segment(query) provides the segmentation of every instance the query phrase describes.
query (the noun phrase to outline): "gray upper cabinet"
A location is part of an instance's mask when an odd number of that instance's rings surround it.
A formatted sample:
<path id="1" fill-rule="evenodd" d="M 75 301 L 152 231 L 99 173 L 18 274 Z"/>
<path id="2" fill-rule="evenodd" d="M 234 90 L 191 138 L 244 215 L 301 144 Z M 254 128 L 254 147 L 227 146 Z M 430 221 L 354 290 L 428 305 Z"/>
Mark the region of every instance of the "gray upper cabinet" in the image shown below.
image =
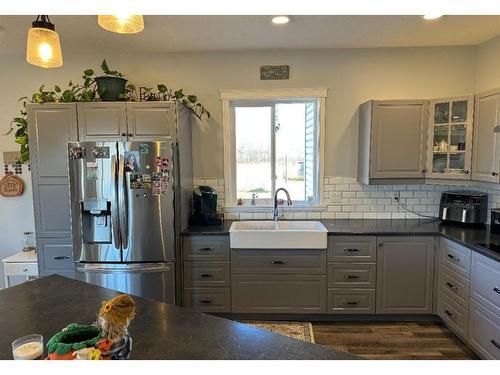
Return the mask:
<path id="1" fill-rule="evenodd" d="M 77 120 L 76 103 L 63 103 L 59 104 L 28 105 L 29 140 L 31 159 L 35 224 L 37 238 L 70 237 L 71 233 L 69 210 L 68 170 L 67 161 L 67 142 L 72 141 L 77 141 Z"/>
<path id="2" fill-rule="evenodd" d="M 360 105 L 360 115 L 358 157 L 358 181 L 363 184 L 376 183 L 387 183 L 391 180 L 400 183 L 406 180 L 422 180 L 425 176 L 425 156 L 427 133 L 428 101 L 422 100 L 398 100 L 394 101 L 370 101 Z"/>
<path id="3" fill-rule="evenodd" d="M 114 141 L 127 140 L 127 130 L 126 103 L 117 102 L 94 102 L 90 103 L 78 103 L 78 117 L 79 135 L 80 141 Z"/>
<path id="4" fill-rule="evenodd" d="M 433 310 L 433 281 L 434 259 L 434 237 L 379 237 L 379 246 L 377 252 L 377 300 L 376 313 L 381 314 L 431 314 Z"/>
<path id="5" fill-rule="evenodd" d="M 129 136 L 134 140 L 171 140 L 176 135 L 172 133 L 175 131 L 175 108 L 173 103 L 163 102 L 148 102 L 144 103 L 127 103 L 126 109 L 127 111 L 127 125 Z"/>
<path id="6" fill-rule="evenodd" d="M 28 105 L 29 141 L 32 171 L 35 179 L 40 180 L 67 179 L 68 175 L 67 154 L 67 142 L 78 140 L 77 129 L 76 104 L 72 103 L 65 104 L 54 104 L 32 105 Z"/>
<path id="7" fill-rule="evenodd" d="M 494 131 L 496 126 L 500 124 L 499 118 L 500 94 L 500 90 L 498 90 L 476 95 L 475 122 L 472 164 L 472 180 L 500 183 L 499 173 L 500 173 L 499 147 L 500 147 L 498 136 Z"/>

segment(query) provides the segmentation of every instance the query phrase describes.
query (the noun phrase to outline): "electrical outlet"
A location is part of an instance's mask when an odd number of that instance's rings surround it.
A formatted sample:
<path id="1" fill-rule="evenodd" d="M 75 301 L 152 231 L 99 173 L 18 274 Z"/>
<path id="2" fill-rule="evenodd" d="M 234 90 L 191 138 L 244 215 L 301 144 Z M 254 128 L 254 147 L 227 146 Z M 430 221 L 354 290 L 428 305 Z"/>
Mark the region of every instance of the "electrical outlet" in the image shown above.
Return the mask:
<path id="1" fill-rule="evenodd" d="M 395 191 L 391 194 L 393 195 L 393 199 L 401 201 L 400 200 L 400 193 L 399 191 Z"/>

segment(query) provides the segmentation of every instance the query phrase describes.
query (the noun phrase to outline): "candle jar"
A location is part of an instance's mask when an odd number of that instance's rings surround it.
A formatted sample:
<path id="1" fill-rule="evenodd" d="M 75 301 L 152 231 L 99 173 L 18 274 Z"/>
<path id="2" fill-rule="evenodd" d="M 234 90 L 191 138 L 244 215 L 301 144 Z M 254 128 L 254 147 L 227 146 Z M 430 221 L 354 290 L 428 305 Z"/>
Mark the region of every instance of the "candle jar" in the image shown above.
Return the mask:
<path id="1" fill-rule="evenodd" d="M 23 251 L 25 252 L 32 251 L 36 250 L 36 243 L 35 236 L 33 232 L 24 232 L 23 235 L 22 241 Z"/>
<path id="2" fill-rule="evenodd" d="M 24 336 L 13 341 L 12 346 L 12 351 L 14 360 L 30 360 L 43 359 L 43 336 L 38 334 L 33 334 Z"/>

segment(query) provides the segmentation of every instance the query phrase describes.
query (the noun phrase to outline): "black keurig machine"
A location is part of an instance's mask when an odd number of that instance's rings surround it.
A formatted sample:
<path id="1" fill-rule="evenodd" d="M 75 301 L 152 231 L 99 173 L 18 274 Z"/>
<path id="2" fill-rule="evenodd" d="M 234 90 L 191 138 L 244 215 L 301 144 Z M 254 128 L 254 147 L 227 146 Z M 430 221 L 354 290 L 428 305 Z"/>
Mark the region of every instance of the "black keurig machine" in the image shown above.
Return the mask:
<path id="1" fill-rule="evenodd" d="M 221 225 L 223 221 L 223 215 L 217 212 L 217 193 L 211 186 L 199 186 L 194 188 L 193 193 L 194 213 L 191 219 L 191 224 L 200 225 Z"/>

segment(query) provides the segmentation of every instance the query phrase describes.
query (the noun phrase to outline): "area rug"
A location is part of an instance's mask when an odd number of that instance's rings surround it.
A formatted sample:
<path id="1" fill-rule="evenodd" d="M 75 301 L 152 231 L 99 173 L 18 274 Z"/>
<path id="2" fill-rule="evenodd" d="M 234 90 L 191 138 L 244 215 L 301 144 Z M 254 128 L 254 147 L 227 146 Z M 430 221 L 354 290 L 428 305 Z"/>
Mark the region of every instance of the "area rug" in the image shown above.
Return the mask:
<path id="1" fill-rule="evenodd" d="M 309 322 L 301 322 L 279 321 L 241 321 L 241 323 L 247 324 L 273 333 L 312 343 L 315 343 L 314 338 L 312 324 Z"/>

